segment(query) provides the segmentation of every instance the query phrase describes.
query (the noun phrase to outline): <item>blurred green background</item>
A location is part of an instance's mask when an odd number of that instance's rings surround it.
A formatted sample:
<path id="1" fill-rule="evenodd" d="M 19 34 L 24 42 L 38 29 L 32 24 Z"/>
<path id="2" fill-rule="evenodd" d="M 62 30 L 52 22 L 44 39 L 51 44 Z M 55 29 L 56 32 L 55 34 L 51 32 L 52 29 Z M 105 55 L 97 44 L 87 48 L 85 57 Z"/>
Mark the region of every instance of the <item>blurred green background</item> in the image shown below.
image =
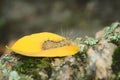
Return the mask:
<path id="1" fill-rule="evenodd" d="M 87 35 L 88 36 L 94 36 L 96 32 L 104 27 L 104 26 L 109 25 L 113 22 L 118 21 L 120 20 L 119 13 L 120 15 L 120 0 L 0 0 L 0 44 L 4 46 L 5 45 L 7 45 L 10 41 L 15 40 L 25 35 L 27 35 L 33 33 L 41 32 L 46 31 L 53 32 L 64 35 L 70 37 L 82 36 L 83 37 Z"/>

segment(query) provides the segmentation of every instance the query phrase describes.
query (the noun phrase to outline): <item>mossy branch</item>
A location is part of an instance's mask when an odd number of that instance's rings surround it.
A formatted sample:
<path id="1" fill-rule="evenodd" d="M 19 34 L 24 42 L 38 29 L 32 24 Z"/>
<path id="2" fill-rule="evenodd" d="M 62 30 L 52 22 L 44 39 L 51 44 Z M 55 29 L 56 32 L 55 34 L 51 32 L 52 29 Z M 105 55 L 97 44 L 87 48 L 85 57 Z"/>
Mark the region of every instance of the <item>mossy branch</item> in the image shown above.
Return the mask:
<path id="1" fill-rule="evenodd" d="M 119 45 L 120 47 L 120 23 L 118 22 L 116 22 L 111 25 L 112 26 L 107 27 L 100 31 L 96 33 L 96 37 L 94 38 L 86 36 L 87 37 L 81 38 L 77 37 L 75 41 L 79 48 L 79 53 L 75 55 L 66 57 L 56 58 L 58 57 L 52 58 L 39 58 L 27 57 L 19 55 L 13 54 L 15 53 L 8 54 L 4 54 L 0 59 L 0 76 L 1 74 L 0 80 L 64 80 L 104 80 L 112 80 L 114 79 L 119 80 L 120 78 L 119 79 L 120 70 L 118 69 L 120 60 L 119 62 L 120 53 L 119 55 L 120 50 Z M 14 78 L 17 77 L 19 78 Z"/>

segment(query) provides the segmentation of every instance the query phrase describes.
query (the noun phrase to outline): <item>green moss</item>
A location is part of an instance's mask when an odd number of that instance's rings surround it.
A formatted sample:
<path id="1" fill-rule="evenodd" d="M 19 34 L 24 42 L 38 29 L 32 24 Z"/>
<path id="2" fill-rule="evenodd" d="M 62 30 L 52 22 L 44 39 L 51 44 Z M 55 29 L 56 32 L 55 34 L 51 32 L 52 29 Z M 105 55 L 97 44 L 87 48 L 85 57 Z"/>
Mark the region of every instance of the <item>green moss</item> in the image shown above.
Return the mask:
<path id="1" fill-rule="evenodd" d="M 20 58 L 19 59 L 18 62 L 19 60 L 18 64 L 19 63 L 18 65 L 13 67 L 13 69 L 19 72 L 20 73 L 27 75 L 30 74 L 28 75 L 32 75 L 33 78 L 39 80 L 41 80 L 41 75 L 38 73 L 42 70 L 44 70 L 48 72 L 45 74 L 49 74 L 50 73 L 51 74 L 52 69 L 51 68 L 50 59 L 48 58 L 43 58 L 29 57 L 19 55 L 15 55 Z M 48 69 L 49 71 L 50 72 L 47 71 Z"/>
<path id="2" fill-rule="evenodd" d="M 111 61 L 113 61 L 112 65 L 112 69 L 115 74 L 118 75 L 119 72 L 120 74 L 120 47 L 118 47 L 115 51 L 113 56 L 113 60 Z M 119 79 L 120 79 L 120 78 L 119 77 Z"/>
<path id="3" fill-rule="evenodd" d="M 117 76 L 114 80 L 120 80 L 120 71 Z"/>

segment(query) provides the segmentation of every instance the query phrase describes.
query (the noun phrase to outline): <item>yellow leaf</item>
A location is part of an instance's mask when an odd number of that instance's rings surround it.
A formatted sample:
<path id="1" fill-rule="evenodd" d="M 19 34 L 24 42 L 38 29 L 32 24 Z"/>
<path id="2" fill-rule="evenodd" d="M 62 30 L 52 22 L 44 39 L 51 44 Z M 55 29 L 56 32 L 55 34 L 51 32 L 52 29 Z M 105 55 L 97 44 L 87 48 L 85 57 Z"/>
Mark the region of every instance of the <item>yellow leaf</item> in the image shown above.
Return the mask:
<path id="1" fill-rule="evenodd" d="M 62 36 L 52 33 L 48 32 L 41 32 L 43 33 L 38 33 L 26 36 L 25 36 L 21 38 L 17 41 L 15 43 L 11 48 L 11 50 L 17 53 L 25 56 L 38 57 L 57 57 L 68 56 L 76 54 L 78 51 L 78 46 L 71 41 Z"/>

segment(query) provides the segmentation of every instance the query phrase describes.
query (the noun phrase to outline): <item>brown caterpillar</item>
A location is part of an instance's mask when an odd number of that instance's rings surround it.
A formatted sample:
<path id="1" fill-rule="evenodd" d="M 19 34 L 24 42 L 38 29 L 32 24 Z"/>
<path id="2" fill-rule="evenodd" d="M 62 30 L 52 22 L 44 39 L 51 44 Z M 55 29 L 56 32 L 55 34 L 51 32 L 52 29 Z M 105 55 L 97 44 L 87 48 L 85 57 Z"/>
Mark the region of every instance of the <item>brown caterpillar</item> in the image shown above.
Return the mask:
<path id="1" fill-rule="evenodd" d="M 73 42 L 67 39 L 63 39 L 63 40 L 56 42 L 52 40 L 48 40 L 44 41 L 42 45 L 42 49 L 45 50 L 55 48 L 66 46 L 72 45 L 70 44 Z"/>

